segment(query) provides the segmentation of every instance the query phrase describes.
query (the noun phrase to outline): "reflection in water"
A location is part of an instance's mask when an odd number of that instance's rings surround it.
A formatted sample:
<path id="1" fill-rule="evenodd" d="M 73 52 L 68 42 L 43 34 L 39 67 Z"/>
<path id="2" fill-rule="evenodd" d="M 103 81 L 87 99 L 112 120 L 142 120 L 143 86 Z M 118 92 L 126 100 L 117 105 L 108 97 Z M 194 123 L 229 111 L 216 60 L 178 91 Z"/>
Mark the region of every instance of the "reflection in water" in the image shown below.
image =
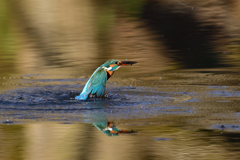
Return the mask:
<path id="1" fill-rule="evenodd" d="M 234 133 L 217 130 L 187 130 L 180 127 L 160 126 L 131 126 L 134 130 L 138 130 L 139 134 L 124 134 L 124 136 L 110 137 L 103 134 L 90 124 L 67 124 L 45 123 L 38 123 L 34 124 L 2 125 L 0 125 L 0 160 L 15 160 L 19 159 L 24 160 L 50 160 L 55 159 L 59 160 L 96 159 L 103 159 L 107 160 L 114 159 L 150 159 L 172 159 L 227 159 L 240 159 L 239 149 L 240 145 L 239 133 Z"/>
<path id="2" fill-rule="evenodd" d="M 118 133 L 135 133 L 132 129 L 131 131 L 125 130 L 120 130 L 116 128 L 113 122 L 101 121 L 99 122 L 97 122 L 93 123 L 93 125 L 105 134 L 107 134 L 109 136 L 116 136 L 120 134 Z"/>

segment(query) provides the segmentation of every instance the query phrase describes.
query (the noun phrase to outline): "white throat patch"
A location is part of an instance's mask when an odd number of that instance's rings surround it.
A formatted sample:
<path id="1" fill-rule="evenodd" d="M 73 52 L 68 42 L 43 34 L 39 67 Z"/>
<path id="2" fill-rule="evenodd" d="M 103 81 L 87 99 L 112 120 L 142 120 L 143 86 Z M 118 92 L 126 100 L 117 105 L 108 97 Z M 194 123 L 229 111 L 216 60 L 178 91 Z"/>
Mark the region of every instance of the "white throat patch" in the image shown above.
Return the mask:
<path id="1" fill-rule="evenodd" d="M 108 67 L 108 68 L 104 66 L 101 68 L 103 68 L 107 71 L 111 70 L 112 68 L 113 67 Z"/>
<path id="2" fill-rule="evenodd" d="M 113 70 L 112 69 L 112 67 L 108 67 L 108 68 L 104 66 L 101 68 L 103 68 L 107 71 Z M 114 71 L 118 70 L 121 66 L 118 66 Z"/>

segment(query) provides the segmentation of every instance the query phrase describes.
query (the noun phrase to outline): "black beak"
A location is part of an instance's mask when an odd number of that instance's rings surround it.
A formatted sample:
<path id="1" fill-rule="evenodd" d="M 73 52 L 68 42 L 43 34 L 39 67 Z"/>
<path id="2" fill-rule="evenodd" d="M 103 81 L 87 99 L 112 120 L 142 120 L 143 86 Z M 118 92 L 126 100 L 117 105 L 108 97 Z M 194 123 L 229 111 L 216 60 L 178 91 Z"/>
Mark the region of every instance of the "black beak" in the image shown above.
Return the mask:
<path id="1" fill-rule="evenodd" d="M 132 61 L 121 61 L 121 65 L 131 65 L 136 63 L 138 62 Z"/>

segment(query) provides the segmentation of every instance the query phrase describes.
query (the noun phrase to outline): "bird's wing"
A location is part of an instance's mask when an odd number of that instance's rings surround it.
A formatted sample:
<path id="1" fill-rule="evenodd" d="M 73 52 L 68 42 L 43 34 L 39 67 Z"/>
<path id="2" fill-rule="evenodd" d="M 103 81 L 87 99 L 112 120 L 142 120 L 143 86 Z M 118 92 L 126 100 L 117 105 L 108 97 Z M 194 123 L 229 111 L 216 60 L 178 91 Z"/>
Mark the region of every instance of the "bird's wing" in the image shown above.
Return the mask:
<path id="1" fill-rule="evenodd" d="M 105 92 L 106 83 L 107 79 L 107 72 L 103 69 L 105 68 L 100 67 L 96 69 L 88 81 L 83 89 L 83 90 L 80 95 L 75 97 L 75 99 L 84 100 L 86 100 L 88 98 L 89 94 L 94 94 L 98 97 L 103 97 Z"/>
<path id="2" fill-rule="evenodd" d="M 94 73 L 89 80 L 89 87 L 88 85 L 90 92 L 90 94 L 96 94 L 97 97 L 103 97 L 105 92 L 106 85 L 107 79 L 107 73 L 104 68 L 100 67 L 94 72 Z"/>

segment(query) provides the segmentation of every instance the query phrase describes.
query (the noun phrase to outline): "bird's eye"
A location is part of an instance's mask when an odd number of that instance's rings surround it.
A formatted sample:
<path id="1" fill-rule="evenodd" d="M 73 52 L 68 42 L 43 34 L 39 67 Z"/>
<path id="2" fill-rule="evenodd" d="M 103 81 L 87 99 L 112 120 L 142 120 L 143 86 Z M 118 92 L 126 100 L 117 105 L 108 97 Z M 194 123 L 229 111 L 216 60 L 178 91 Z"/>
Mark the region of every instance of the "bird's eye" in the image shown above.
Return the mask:
<path id="1" fill-rule="evenodd" d="M 118 64 L 120 62 L 115 62 L 115 64 Z"/>

